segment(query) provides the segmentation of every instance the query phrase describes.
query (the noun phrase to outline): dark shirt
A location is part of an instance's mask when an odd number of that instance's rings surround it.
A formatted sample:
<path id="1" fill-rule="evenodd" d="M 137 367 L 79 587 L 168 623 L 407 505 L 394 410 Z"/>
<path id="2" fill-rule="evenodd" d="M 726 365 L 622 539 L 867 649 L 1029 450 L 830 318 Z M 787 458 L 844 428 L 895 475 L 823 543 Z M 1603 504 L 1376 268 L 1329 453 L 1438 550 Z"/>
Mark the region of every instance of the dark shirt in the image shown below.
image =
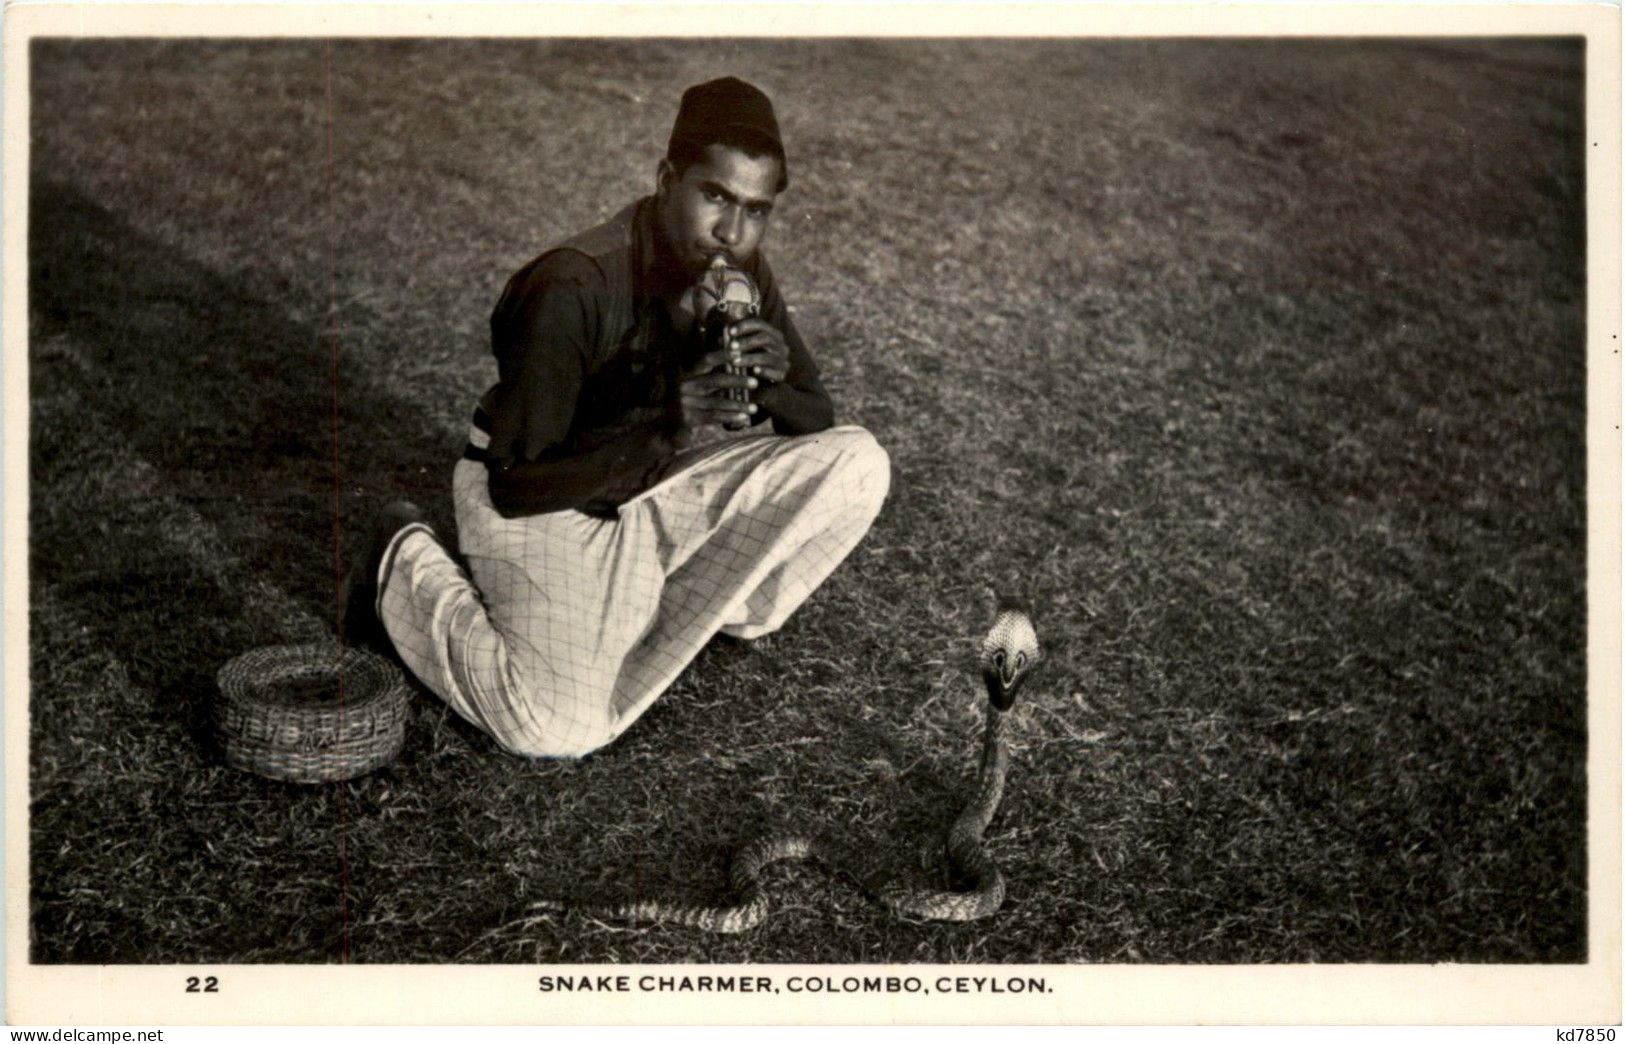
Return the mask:
<path id="1" fill-rule="evenodd" d="M 681 418 L 677 387 L 682 373 L 703 353 L 692 319 L 678 304 L 691 281 L 661 243 L 653 198 L 644 198 L 606 222 L 539 256 L 511 278 L 492 316 L 492 343 L 500 378 L 481 401 L 492 439 L 485 455 L 493 504 L 505 517 L 573 509 L 614 516 L 616 506 L 657 482 L 678 450 Z M 805 434 L 829 427 L 833 411 L 813 361 L 794 326 L 765 257 L 759 252 L 743 266 L 761 290 L 761 317 L 783 333 L 790 357 L 785 381 L 756 391 L 756 424 L 769 419 L 778 434 Z"/>

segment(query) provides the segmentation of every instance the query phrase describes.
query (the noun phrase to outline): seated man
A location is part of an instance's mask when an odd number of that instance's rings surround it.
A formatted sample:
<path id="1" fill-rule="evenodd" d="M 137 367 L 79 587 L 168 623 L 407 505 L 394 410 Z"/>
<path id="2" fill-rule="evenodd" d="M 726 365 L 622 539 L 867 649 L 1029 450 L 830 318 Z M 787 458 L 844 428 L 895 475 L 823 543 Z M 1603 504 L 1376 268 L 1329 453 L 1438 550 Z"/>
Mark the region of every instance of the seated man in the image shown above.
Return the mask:
<path id="1" fill-rule="evenodd" d="M 614 740 L 654 702 L 717 631 L 746 640 L 776 630 L 866 534 L 889 488 L 889 459 L 870 435 L 858 427 L 832 427 L 833 408 L 760 249 L 775 200 L 789 179 L 772 103 L 754 86 L 726 77 L 685 91 L 654 193 L 536 259 L 511 278 L 491 318 L 499 378 L 476 409 L 469 447 L 453 473 L 453 497 L 464 572 L 409 503 L 385 508 L 346 607 L 346 638 L 379 624 L 409 669 L 460 714 L 512 753 L 580 757 Z M 753 278 L 760 295 L 759 315 L 730 325 L 724 345 L 707 351 L 697 329 L 695 284 L 718 255 Z M 749 403 L 728 396 L 742 387 Z"/>

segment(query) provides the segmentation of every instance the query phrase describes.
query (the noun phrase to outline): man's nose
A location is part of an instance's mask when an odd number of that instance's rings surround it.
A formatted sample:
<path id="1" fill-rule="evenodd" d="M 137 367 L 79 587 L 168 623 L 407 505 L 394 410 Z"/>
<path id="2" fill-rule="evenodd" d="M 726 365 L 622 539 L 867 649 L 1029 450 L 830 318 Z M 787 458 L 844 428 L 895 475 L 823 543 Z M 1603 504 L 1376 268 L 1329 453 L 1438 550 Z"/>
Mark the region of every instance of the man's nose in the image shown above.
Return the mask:
<path id="1" fill-rule="evenodd" d="M 728 207 L 720 217 L 713 231 L 715 238 L 724 245 L 730 247 L 737 245 L 742 239 L 744 228 L 743 212 L 741 208 L 733 207 Z"/>

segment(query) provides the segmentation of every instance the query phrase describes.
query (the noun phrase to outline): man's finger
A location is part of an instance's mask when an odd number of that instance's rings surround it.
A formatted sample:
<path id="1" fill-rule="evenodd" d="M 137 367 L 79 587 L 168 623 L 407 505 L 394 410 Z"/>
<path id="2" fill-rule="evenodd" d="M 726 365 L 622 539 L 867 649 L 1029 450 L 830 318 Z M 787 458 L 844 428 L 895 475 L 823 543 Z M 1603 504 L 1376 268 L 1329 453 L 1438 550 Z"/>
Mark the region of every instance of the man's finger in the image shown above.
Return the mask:
<path id="1" fill-rule="evenodd" d="M 767 354 L 788 361 L 788 348 L 782 339 L 770 334 L 757 334 L 735 340 L 732 348 L 738 355 Z"/>
<path id="2" fill-rule="evenodd" d="M 695 377 L 702 376 L 720 368 L 730 360 L 731 353 L 725 348 L 708 353 L 695 362 L 686 372 L 685 379 L 691 379 Z"/>
<path id="3" fill-rule="evenodd" d="M 691 394 L 708 395 L 714 392 L 738 389 L 749 389 L 757 387 L 759 382 L 746 374 L 714 373 L 691 378 L 682 382 L 681 388 L 685 398 Z"/>
<path id="4" fill-rule="evenodd" d="M 755 405 L 721 400 L 708 399 L 695 403 L 689 403 L 684 405 L 684 418 L 691 424 L 741 419 L 755 412 Z"/>
<path id="5" fill-rule="evenodd" d="M 733 325 L 728 332 L 728 336 L 732 341 L 739 343 L 763 341 L 782 342 L 784 338 L 776 328 L 758 321 L 752 320 Z"/>
<path id="6" fill-rule="evenodd" d="M 684 388 L 681 397 L 681 401 L 685 407 L 692 405 L 698 406 L 702 405 L 708 408 L 734 408 L 740 404 L 739 400 L 729 396 L 706 391 L 696 388 Z M 758 383 L 752 378 L 751 385 Z"/>
<path id="7" fill-rule="evenodd" d="M 741 354 L 741 362 L 747 373 L 765 377 L 769 380 L 777 382 L 784 380 L 788 369 L 788 360 L 783 356 L 775 352 L 760 350 Z"/>
<path id="8" fill-rule="evenodd" d="M 726 426 L 736 426 L 748 423 L 751 416 L 751 411 L 735 409 L 724 411 L 697 411 L 684 417 L 688 428 L 698 428 L 714 424 Z"/>
<path id="9" fill-rule="evenodd" d="M 746 365 L 762 365 L 770 363 L 785 365 L 789 364 L 787 352 L 780 350 L 775 346 L 769 346 L 763 345 L 740 351 L 740 361 Z"/>

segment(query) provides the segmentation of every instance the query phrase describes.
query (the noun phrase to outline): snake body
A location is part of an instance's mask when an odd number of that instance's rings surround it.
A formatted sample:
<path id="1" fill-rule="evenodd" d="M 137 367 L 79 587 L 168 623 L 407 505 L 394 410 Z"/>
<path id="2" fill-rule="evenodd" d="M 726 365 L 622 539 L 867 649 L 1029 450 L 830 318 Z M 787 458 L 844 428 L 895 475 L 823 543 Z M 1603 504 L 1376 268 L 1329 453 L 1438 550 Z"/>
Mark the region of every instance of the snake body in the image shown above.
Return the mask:
<path id="1" fill-rule="evenodd" d="M 1016 693 L 1039 658 L 1039 646 L 1029 618 L 1018 608 L 1003 606 L 982 646 L 981 669 L 988 696 L 981 757 L 975 791 L 948 831 L 945 841 L 946 860 L 967 886 L 965 891 L 948 891 L 909 884 L 883 872 L 865 870 L 865 860 L 817 834 L 775 834 L 756 839 L 736 850 L 729 867 L 729 902 L 707 905 L 646 898 L 615 904 L 588 904 L 549 899 L 533 904 L 533 910 L 576 910 L 601 919 L 621 922 L 666 923 L 718 933 L 739 933 L 760 925 L 770 913 L 770 899 L 760 879 L 764 869 L 778 862 L 815 861 L 855 879 L 864 891 L 896 916 L 914 920 L 968 921 L 988 917 L 1004 903 L 1006 886 L 1003 874 L 984 844 L 984 834 L 1001 801 L 1009 768 L 1006 716 Z"/>

